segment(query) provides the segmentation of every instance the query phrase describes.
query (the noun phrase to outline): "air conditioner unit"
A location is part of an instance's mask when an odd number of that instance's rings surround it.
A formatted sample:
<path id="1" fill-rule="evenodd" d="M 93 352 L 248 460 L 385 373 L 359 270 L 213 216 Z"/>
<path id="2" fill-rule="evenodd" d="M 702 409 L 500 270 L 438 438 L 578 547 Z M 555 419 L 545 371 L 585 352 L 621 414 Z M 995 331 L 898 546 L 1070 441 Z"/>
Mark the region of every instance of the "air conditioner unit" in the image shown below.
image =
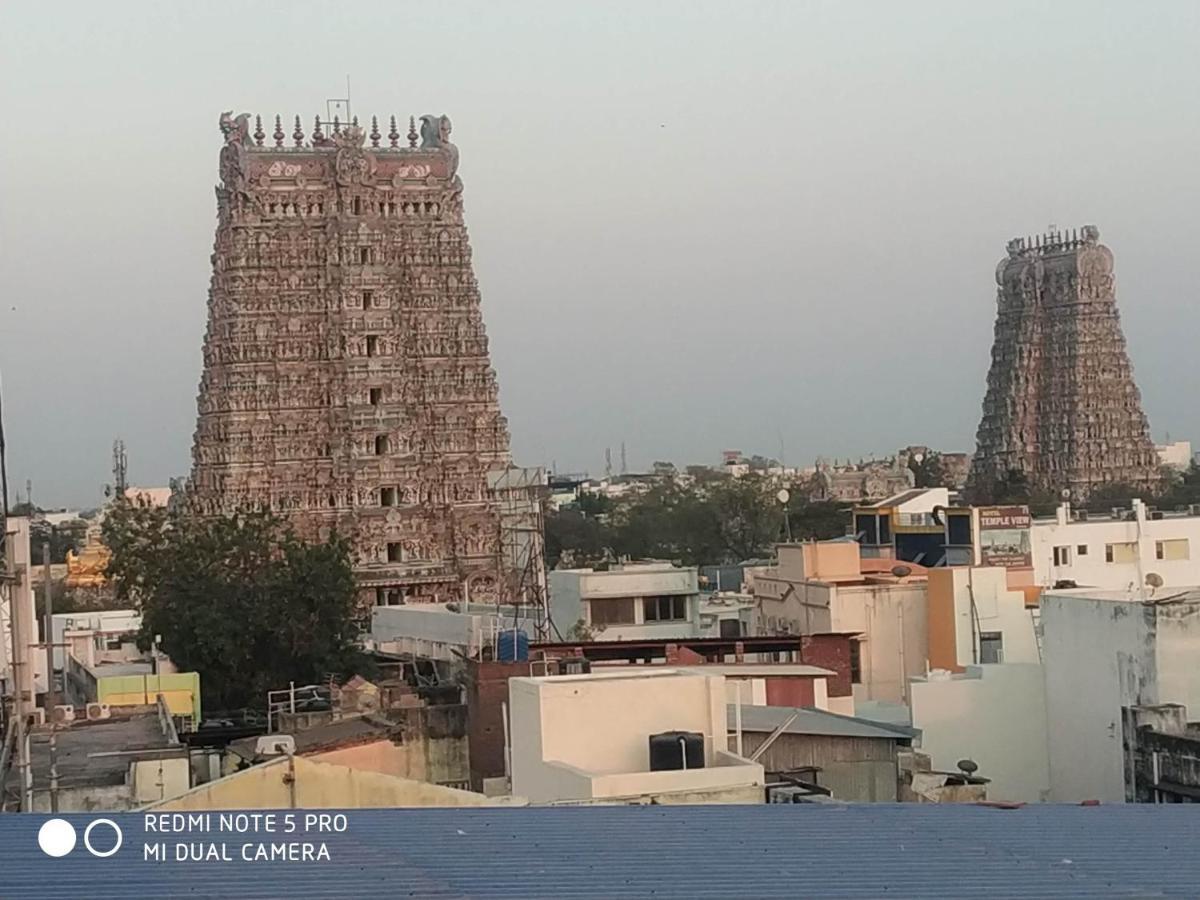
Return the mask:
<path id="1" fill-rule="evenodd" d="M 56 724 L 69 724 L 75 720 L 75 707 L 72 705 L 57 705 L 53 707 L 52 716 L 52 721 Z"/>
<path id="2" fill-rule="evenodd" d="M 1188 507 L 1188 514 L 1191 516 L 1200 516 L 1200 504 L 1190 504 Z"/>
<path id="3" fill-rule="evenodd" d="M 295 750 L 295 741 L 291 735 L 266 735 L 258 738 L 255 747 L 256 756 L 273 756 L 287 754 L 293 754 Z"/>
<path id="4" fill-rule="evenodd" d="M 46 722 L 46 710 L 43 708 L 35 708 L 31 713 L 34 726 L 44 726 Z"/>
<path id="5" fill-rule="evenodd" d="M 86 718 L 89 722 L 111 718 L 111 711 L 108 704 L 93 702 L 89 702 L 86 707 Z"/>

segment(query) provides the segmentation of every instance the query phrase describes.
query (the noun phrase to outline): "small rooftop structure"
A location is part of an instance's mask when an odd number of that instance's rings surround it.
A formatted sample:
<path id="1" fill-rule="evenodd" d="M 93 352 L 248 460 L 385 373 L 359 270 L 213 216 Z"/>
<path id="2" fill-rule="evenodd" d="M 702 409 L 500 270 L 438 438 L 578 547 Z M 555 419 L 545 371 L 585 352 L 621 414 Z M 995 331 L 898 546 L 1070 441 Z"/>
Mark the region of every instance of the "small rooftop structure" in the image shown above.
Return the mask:
<path id="1" fill-rule="evenodd" d="M 624 669 L 598 674 L 510 679 L 512 792 L 535 803 L 655 802 L 759 803 L 763 801 L 763 768 L 729 751 L 726 721 L 726 688 L 724 676 L 658 667 L 643 672 Z M 651 750 L 652 741 L 665 741 L 673 752 L 676 739 L 688 750 L 669 766 Z"/>
<path id="2" fill-rule="evenodd" d="M 96 721 L 77 720 L 68 726 L 54 729 L 57 807 L 60 811 L 127 810 L 146 802 L 173 796 L 190 788 L 188 748 L 180 742 L 165 707 L 147 706 L 108 711 L 109 718 Z M 45 812 L 51 810 L 50 730 L 42 728 L 35 730 L 30 740 L 34 811 Z M 4 786 L 6 799 L 16 796 L 20 778 L 14 766 Z"/>

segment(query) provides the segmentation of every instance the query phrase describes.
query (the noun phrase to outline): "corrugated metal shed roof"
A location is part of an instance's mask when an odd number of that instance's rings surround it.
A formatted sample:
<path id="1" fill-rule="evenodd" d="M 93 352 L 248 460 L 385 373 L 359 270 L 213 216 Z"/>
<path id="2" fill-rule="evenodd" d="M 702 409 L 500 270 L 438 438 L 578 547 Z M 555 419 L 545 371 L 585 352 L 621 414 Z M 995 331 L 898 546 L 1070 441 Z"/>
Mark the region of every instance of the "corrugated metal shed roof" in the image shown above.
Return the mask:
<path id="1" fill-rule="evenodd" d="M 800 898 L 931 898 L 1196 897 L 1200 883 L 1200 808 L 1189 805 L 1072 807 L 1045 805 L 1006 810 L 978 806 L 865 804 L 856 806 L 809 805 L 396 810 L 348 811 L 349 831 L 327 836 L 330 862 L 241 862 L 240 845 L 254 836 L 199 834 L 158 836 L 169 843 L 226 838 L 235 862 L 175 863 L 143 861 L 142 816 L 119 816 L 126 840 L 116 857 L 95 860 L 80 848 L 58 860 L 38 851 L 35 836 L 44 816 L 0 815 L 1 893 L 5 898 L 261 898 L 520 898 Z M 93 817 L 68 815 L 79 831 Z M 102 831 L 93 837 L 105 849 L 112 837 Z"/>
<path id="2" fill-rule="evenodd" d="M 771 732 L 794 714 L 798 714 L 796 719 L 784 731 L 788 734 L 830 736 L 839 737 L 897 739 L 908 740 L 919 734 L 917 730 L 903 726 L 886 724 L 811 708 L 798 708 L 742 705 L 742 727 L 744 731 Z M 736 721 L 736 706 L 730 703 L 727 717 L 728 727 L 732 729 Z"/>

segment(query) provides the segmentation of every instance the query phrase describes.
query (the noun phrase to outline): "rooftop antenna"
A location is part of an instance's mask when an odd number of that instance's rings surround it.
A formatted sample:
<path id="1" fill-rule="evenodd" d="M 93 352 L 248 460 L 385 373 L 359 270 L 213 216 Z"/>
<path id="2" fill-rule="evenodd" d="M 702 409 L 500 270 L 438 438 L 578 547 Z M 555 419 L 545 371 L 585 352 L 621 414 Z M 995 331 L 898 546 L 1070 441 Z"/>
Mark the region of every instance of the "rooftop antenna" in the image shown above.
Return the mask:
<path id="1" fill-rule="evenodd" d="M 610 478 L 612 474 L 612 458 L 611 447 L 605 447 L 605 477 Z"/>
<path id="2" fill-rule="evenodd" d="M 351 103 L 350 78 L 347 73 L 346 80 L 346 93 L 344 98 L 327 98 L 327 118 L 322 125 L 332 128 L 336 118 L 339 125 L 349 126 L 352 122 Z"/>
<path id="3" fill-rule="evenodd" d="M 627 474 L 628 470 L 627 462 L 626 447 L 625 442 L 622 441 L 620 450 L 621 466 L 621 474 Z"/>
<path id="4" fill-rule="evenodd" d="M 125 496 L 127 489 L 127 455 L 124 441 L 119 438 L 114 441 L 113 448 L 113 469 L 115 497 L 119 499 Z"/>

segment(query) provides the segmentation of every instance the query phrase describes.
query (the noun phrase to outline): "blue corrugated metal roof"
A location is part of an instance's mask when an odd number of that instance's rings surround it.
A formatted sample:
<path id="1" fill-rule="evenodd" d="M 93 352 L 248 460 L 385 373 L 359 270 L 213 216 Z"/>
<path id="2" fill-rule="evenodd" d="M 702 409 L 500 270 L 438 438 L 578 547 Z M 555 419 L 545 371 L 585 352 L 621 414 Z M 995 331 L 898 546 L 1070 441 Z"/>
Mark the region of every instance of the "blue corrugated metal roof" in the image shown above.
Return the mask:
<path id="1" fill-rule="evenodd" d="M 4 898 L 289 898 L 646 898 L 927 898 L 1196 897 L 1200 892 L 1200 806 L 1032 806 L 1010 811 L 976 805 L 865 805 L 853 806 L 801 805 L 674 807 L 493 808 L 347 811 L 348 832 L 330 835 L 248 835 L 201 833 L 149 837 L 171 843 L 225 841 L 235 862 L 152 862 L 143 859 L 146 835 L 141 814 L 113 816 L 125 830 L 124 846 L 110 859 L 91 858 L 81 845 L 65 858 L 51 859 L 38 850 L 36 834 L 46 816 L 0 815 L 0 895 Z M 257 840 L 327 840 L 329 862 L 240 862 L 241 843 Z M 92 837 L 99 850 L 111 846 L 111 833 L 102 825 Z M 68 815 L 80 833 L 93 816 Z"/>

